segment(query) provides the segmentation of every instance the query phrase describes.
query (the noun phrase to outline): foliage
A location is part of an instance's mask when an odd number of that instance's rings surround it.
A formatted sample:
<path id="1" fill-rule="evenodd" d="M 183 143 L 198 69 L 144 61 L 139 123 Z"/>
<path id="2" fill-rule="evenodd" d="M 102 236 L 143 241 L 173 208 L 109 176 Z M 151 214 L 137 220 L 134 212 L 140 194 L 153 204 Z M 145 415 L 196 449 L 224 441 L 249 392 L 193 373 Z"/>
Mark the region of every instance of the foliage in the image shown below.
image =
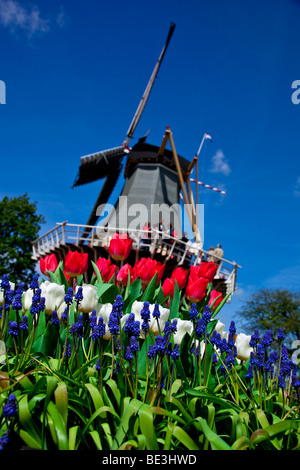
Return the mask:
<path id="1" fill-rule="evenodd" d="M 44 218 L 36 213 L 37 210 L 36 203 L 31 203 L 27 193 L 18 197 L 10 198 L 6 196 L 0 202 L 0 218 L 1 222 L 0 231 L 0 276 L 9 272 L 10 274 L 10 279 L 13 283 L 20 282 L 26 282 L 30 276 L 34 274 L 35 268 L 33 261 L 31 259 L 31 241 L 36 238 L 40 229 L 42 223 L 44 223 Z"/>
<path id="2" fill-rule="evenodd" d="M 176 284 L 173 298 L 165 297 L 155 275 L 144 291 L 139 278 L 123 287 L 111 281 L 105 284 L 96 265 L 91 285 L 96 287 L 99 306 L 110 306 L 110 315 L 105 327 L 112 334 L 105 340 L 103 326 L 98 315 L 96 323 L 94 313 L 80 313 L 81 300 L 79 295 L 82 276 L 77 277 L 77 296 L 67 280 L 61 263 L 54 273 L 49 273 L 53 283 L 66 286 L 66 306 L 58 321 L 56 312 L 46 316 L 36 279 L 30 284 L 33 295 L 31 307 L 24 311 L 24 293 L 22 299 L 22 306 L 12 302 L 3 282 L 4 305 L 0 322 L 2 343 L 5 347 L 0 358 L 0 423 L 2 433 L 8 433 L 10 446 L 49 450 L 203 450 L 269 450 L 300 449 L 299 383 L 297 367 L 287 357 L 284 345 L 281 339 L 281 353 L 277 359 L 271 353 L 272 339 L 269 335 L 252 335 L 253 354 L 245 360 L 239 360 L 234 340 L 236 335 L 233 321 L 228 335 L 217 334 L 218 314 L 226 298 L 215 308 L 213 304 L 208 308 L 212 285 L 208 286 L 205 298 L 197 304 L 189 304 Z M 150 327 L 148 306 L 158 304 L 161 313 L 168 306 L 169 318 L 157 335 Z M 144 323 L 139 325 L 139 332 L 134 343 L 128 321 L 137 300 L 142 302 Z M 191 334 L 185 334 L 180 342 L 176 342 L 176 335 L 184 320 L 192 324 Z"/>
<path id="3" fill-rule="evenodd" d="M 245 330 L 251 333 L 256 327 L 265 330 L 270 330 L 273 334 L 281 328 L 285 330 L 287 346 L 290 346 L 291 342 L 295 340 L 300 340 L 300 292 L 294 292 L 284 289 L 261 289 L 253 294 L 250 299 L 245 302 L 238 314 Z"/>

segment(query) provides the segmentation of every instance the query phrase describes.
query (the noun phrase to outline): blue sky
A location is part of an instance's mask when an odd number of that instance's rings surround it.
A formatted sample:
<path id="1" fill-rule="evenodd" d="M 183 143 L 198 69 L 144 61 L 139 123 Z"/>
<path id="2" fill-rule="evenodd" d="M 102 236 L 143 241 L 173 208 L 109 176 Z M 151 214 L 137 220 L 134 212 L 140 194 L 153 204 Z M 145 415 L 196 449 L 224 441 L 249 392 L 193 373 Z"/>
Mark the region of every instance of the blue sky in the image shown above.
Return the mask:
<path id="1" fill-rule="evenodd" d="M 235 1 L 151 1 L 77 2 L 68 0 L 32 1 L 0 0 L 0 40 L 1 48 L 0 79 L 6 83 L 6 104 L 0 106 L 1 197 L 28 193 L 46 219 L 42 233 L 65 219 L 72 223 L 86 223 L 102 182 L 71 189 L 80 163 L 80 156 L 121 144 L 163 45 L 171 22 L 176 23 L 176 28 L 148 102 L 131 143 L 133 144 L 150 129 L 149 142 L 159 146 L 167 125 L 171 127 L 177 152 L 190 160 L 198 150 L 204 131 L 213 136 L 213 143 L 206 143 L 200 155 L 199 176 L 201 181 L 226 191 L 226 197 L 203 187 L 199 190 L 199 202 L 204 204 L 205 218 L 204 248 L 222 243 L 225 257 L 241 265 L 238 275 L 238 288 L 231 303 L 226 305 L 221 320 L 228 322 L 251 293 L 262 287 L 299 289 L 300 269 L 299 215 L 300 203 L 300 171 L 299 162 L 300 106 L 292 103 L 292 82 L 300 78 L 299 52 L 300 48 L 300 2 L 295 0 Z"/>

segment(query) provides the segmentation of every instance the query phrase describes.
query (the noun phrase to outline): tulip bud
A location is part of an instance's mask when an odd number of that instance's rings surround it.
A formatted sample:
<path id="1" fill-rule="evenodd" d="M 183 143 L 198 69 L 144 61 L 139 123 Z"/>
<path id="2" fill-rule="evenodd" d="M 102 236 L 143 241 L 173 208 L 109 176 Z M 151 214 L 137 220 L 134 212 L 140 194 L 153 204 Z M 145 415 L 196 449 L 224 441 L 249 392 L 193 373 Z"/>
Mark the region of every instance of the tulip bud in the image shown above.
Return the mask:
<path id="1" fill-rule="evenodd" d="M 58 266 L 58 262 L 56 257 L 55 254 L 50 254 L 52 255 L 46 255 L 45 258 L 40 258 L 40 269 L 43 275 L 47 274 L 47 271 L 54 272 L 55 272 Z"/>
<path id="2" fill-rule="evenodd" d="M 125 286 L 127 286 L 128 282 L 128 276 L 129 274 L 129 279 L 131 282 L 131 268 L 129 264 L 127 263 L 120 268 L 120 269 L 117 275 L 117 280 L 118 284 Z"/>
<path id="3" fill-rule="evenodd" d="M 80 253 L 77 251 L 71 252 L 73 251 L 69 251 L 66 256 L 65 259 L 65 270 L 66 274 L 72 278 L 77 276 L 86 272 L 88 268 L 88 254 L 86 253 Z"/>
<path id="4" fill-rule="evenodd" d="M 125 233 L 120 235 L 117 233 L 115 233 L 112 238 L 109 245 L 108 250 L 109 253 L 114 260 L 120 261 L 124 260 L 128 257 L 132 247 L 133 240 L 129 238 L 129 236 Z"/>
<path id="5" fill-rule="evenodd" d="M 199 278 L 195 280 L 192 278 L 194 277 L 190 277 L 187 285 L 186 292 L 186 296 L 191 303 L 197 303 L 201 301 L 205 296 L 208 283 L 208 280 L 202 277 Z"/>
<path id="6" fill-rule="evenodd" d="M 179 289 L 182 290 L 186 286 L 187 280 L 187 270 L 181 267 L 178 267 L 174 269 L 171 276 L 172 279 L 176 279 Z"/>

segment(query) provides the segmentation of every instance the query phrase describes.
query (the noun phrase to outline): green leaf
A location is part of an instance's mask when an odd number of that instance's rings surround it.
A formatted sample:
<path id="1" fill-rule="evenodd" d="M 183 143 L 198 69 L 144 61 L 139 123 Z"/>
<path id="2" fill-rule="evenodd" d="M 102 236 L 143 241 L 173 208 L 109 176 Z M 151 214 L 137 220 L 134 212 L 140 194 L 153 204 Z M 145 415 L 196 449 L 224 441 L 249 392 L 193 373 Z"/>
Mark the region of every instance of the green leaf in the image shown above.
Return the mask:
<path id="1" fill-rule="evenodd" d="M 200 417 L 195 419 L 199 422 L 201 426 L 202 430 L 205 435 L 211 446 L 212 450 L 232 450 L 232 447 L 230 446 L 219 436 L 209 427 L 206 420 Z"/>
<path id="2" fill-rule="evenodd" d="M 95 444 L 97 450 L 102 450 L 101 440 L 99 435 L 98 431 L 94 430 L 89 432 Z"/>
<path id="3" fill-rule="evenodd" d="M 63 382 L 59 382 L 56 389 L 55 390 L 54 395 L 55 393 L 55 402 L 58 410 L 61 415 L 64 422 L 65 426 L 67 426 L 68 412 L 68 390 L 66 384 Z"/>
<path id="4" fill-rule="evenodd" d="M 174 426 L 173 432 L 173 436 L 177 439 L 189 450 L 200 450 L 199 447 L 187 433 L 181 428 L 177 426 Z"/>
<path id="5" fill-rule="evenodd" d="M 129 427 L 129 423 L 130 419 L 133 415 L 137 414 L 140 408 L 143 404 L 142 402 L 136 399 L 132 399 L 127 405 L 121 419 L 120 425 L 119 425 L 115 435 L 111 450 L 117 450 L 122 444 L 127 432 Z"/>
<path id="6" fill-rule="evenodd" d="M 102 278 L 98 267 L 92 260 L 91 263 L 94 269 L 94 271 L 96 275 L 97 281 L 100 283 L 104 282 L 102 280 Z"/>
<path id="7" fill-rule="evenodd" d="M 181 293 L 180 293 L 176 279 L 175 278 L 175 282 L 174 293 L 173 298 L 170 299 L 170 319 L 178 318 L 179 314 L 179 309 Z"/>
<path id="8" fill-rule="evenodd" d="M 99 391 L 94 385 L 90 383 L 86 383 L 85 385 L 89 392 L 92 398 L 95 409 L 96 410 L 97 410 L 102 407 L 104 407 L 104 403 L 101 395 Z M 101 418 L 105 418 L 106 417 L 106 413 L 104 413 L 100 415 Z"/>
<path id="9" fill-rule="evenodd" d="M 232 448 L 234 450 L 244 450 L 248 448 L 249 446 L 249 439 L 245 436 L 241 436 L 233 443 Z"/>
<path id="10" fill-rule="evenodd" d="M 142 287 L 142 283 L 140 278 L 136 278 L 132 283 L 129 288 L 128 296 L 124 298 L 124 312 L 126 313 L 130 313 L 133 302 L 139 299 L 141 296 L 143 292 Z"/>
<path id="11" fill-rule="evenodd" d="M 40 338 L 39 344 L 36 344 L 34 350 L 46 355 L 46 356 L 51 355 L 51 353 L 55 350 L 57 343 L 57 331 L 54 325 L 49 321 L 44 331 L 44 333 Z"/>
<path id="12" fill-rule="evenodd" d="M 239 407 L 233 403 L 228 400 L 219 397 L 196 389 L 186 388 L 184 388 L 184 392 L 188 394 L 189 395 L 200 397 L 204 399 L 206 399 L 212 402 L 212 403 L 216 403 L 225 408 L 231 408 L 235 409 L 239 412 Z"/>
<path id="13" fill-rule="evenodd" d="M 153 412 L 150 406 L 144 403 L 139 410 L 139 420 L 142 433 L 145 437 L 146 443 L 146 448 L 149 450 L 160 450 L 158 445 L 155 433 L 154 424 Z"/>
<path id="14" fill-rule="evenodd" d="M 66 427 L 64 423 L 63 419 L 54 403 L 51 400 L 47 408 L 47 412 L 48 412 L 53 422 L 55 428 L 55 432 L 57 437 L 58 450 L 69 450 L 68 440 L 66 431 Z"/>
<path id="15" fill-rule="evenodd" d="M 270 438 L 270 436 L 268 432 L 266 430 L 262 429 L 258 429 L 252 433 L 249 444 L 249 447 L 250 449 L 256 447 L 254 446 Z"/>
<path id="16" fill-rule="evenodd" d="M 115 284 L 105 283 L 98 283 L 96 284 L 97 290 L 97 294 L 101 303 L 105 304 L 106 303 L 114 303 L 118 290 L 117 286 Z"/>
<path id="17" fill-rule="evenodd" d="M 35 449 L 42 450 L 42 448 L 41 443 L 36 440 L 32 435 L 23 429 L 22 429 L 19 431 L 20 437 L 24 442 L 25 444 L 31 448 Z"/>
<path id="18" fill-rule="evenodd" d="M 147 286 L 144 292 L 141 300 L 142 302 L 147 301 L 150 303 L 153 303 L 154 299 L 154 295 L 157 287 L 157 278 L 158 276 L 157 271 Z"/>
<path id="19" fill-rule="evenodd" d="M 74 426 L 69 429 L 69 450 L 75 450 L 76 444 L 77 435 L 79 427 L 78 425 Z"/>
<path id="20" fill-rule="evenodd" d="M 33 418 L 29 409 L 28 400 L 28 396 L 29 395 L 25 394 L 20 399 L 18 403 L 19 419 L 21 425 L 24 429 L 24 431 L 30 435 L 42 449 L 42 444 L 40 434 L 36 430 Z"/>

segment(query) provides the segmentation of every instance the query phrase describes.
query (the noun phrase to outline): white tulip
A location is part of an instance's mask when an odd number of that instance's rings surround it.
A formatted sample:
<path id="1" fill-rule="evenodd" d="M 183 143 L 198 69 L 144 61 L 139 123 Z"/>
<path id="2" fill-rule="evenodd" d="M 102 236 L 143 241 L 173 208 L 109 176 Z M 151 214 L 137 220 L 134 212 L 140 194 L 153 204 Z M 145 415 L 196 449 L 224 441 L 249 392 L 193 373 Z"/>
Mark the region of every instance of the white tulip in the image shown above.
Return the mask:
<path id="1" fill-rule="evenodd" d="M 0 289 L 0 306 L 3 305 L 4 301 L 4 294 L 2 289 Z M 15 288 L 15 284 L 11 282 L 9 282 L 10 286 L 10 290 L 14 290 Z M 1 286 L 1 282 L 3 281 L 0 281 L 0 288 Z"/>
<path id="2" fill-rule="evenodd" d="M 97 287 L 90 284 L 83 284 L 82 289 L 83 300 L 79 303 L 78 311 L 84 313 L 88 313 L 92 312 L 92 310 L 96 309 L 98 302 Z M 78 290 L 78 285 L 75 290 L 76 294 Z"/>
<path id="3" fill-rule="evenodd" d="M 56 311 L 57 311 L 58 318 L 61 319 L 61 317 L 65 310 L 67 306 L 67 305 L 64 300 L 60 305 Z"/>
<path id="4" fill-rule="evenodd" d="M 65 289 L 63 285 L 59 285 L 53 282 L 45 281 L 40 285 L 41 291 L 41 297 L 45 297 L 45 314 L 51 315 L 54 310 L 58 310 L 64 300 L 65 294 Z"/>
<path id="5" fill-rule="evenodd" d="M 31 306 L 32 302 L 33 293 L 33 289 L 29 288 L 23 294 L 23 313 L 27 312 L 27 310 L 29 310 Z"/>
<path id="6" fill-rule="evenodd" d="M 224 335 L 226 335 L 226 333 L 224 333 L 225 324 L 221 323 L 218 319 L 218 321 L 215 328 L 216 332 L 220 334 L 223 339 Z"/>
<path id="7" fill-rule="evenodd" d="M 112 310 L 113 305 L 111 303 L 101 304 L 98 303 L 95 309 L 96 310 L 96 314 L 98 318 L 102 318 L 105 325 L 105 334 L 103 337 L 104 339 L 109 340 L 111 339 L 111 334 L 108 325 L 109 318 Z M 127 318 L 128 318 L 129 314 L 128 314 L 121 316 L 121 329 L 123 328 Z"/>
<path id="8" fill-rule="evenodd" d="M 254 350 L 253 349 L 249 344 L 251 337 L 250 335 L 247 335 L 243 333 L 240 333 L 236 336 L 235 343 L 237 350 L 237 359 L 245 361 L 246 360 L 250 357 L 250 353 Z"/>
<path id="9" fill-rule="evenodd" d="M 158 320 L 153 316 L 153 312 L 156 304 L 149 304 L 150 317 L 150 321 L 149 325 L 151 330 L 155 336 L 160 333 L 162 334 L 165 327 L 165 324 L 168 319 L 170 314 L 170 310 L 166 308 L 159 306 L 160 316 Z M 135 316 L 135 320 L 140 322 L 140 327 L 143 322 L 141 315 L 141 311 L 143 307 L 144 302 L 135 301 L 132 306 L 131 311 Z M 145 337 L 142 331 L 141 333 L 141 337 Z"/>
<path id="10" fill-rule="evenodd" d="M 177 330 L 174 334 L 173 339 L 174 337 L 174 343 L 180 345 L 186 333 L 191 336 L 193 332 L 193 323 L 189 320 L 185 320 L 177 319 Z"/>

